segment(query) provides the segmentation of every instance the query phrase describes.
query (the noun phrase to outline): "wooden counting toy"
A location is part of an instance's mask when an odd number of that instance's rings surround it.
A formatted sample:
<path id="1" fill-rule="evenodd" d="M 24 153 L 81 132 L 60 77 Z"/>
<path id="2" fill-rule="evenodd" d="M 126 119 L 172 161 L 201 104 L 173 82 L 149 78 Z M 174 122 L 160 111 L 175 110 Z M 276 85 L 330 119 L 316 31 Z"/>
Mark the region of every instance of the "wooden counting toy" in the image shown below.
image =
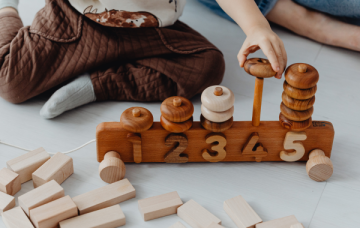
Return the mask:
<path id="1" fill-rule="evenodd" d="M 9 195 L 14 195 L 19 191 L 21 190 L 21 184 L 19 174 L 16 173 L 6 168 L 4 168 L 0 170 L 0 191 Z"/>

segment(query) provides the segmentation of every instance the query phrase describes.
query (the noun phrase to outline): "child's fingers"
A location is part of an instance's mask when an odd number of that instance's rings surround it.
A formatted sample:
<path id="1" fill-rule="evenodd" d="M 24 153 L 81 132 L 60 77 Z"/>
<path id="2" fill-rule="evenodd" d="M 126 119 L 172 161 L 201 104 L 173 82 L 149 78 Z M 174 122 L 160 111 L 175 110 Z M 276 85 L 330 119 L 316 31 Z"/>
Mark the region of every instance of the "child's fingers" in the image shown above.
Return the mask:
<path id="1" fill-rule="evenodd" d="M 285 63 L 285 69 L 287 65 L 287 53 L 284 46 L 283 42 L 281 41 L 280 47 L 283 54 L 284 61 Z"/>
<path id="2" fill-rule="evenodd" d="M 258 45 L 250 46 L 249 48 L 249 46 L 245 44 L 245 41 L 242 47 L 239 52 L 238 56 L 238 60 L 240 65 L 240 67 L 244 67 L 244 64 L 247 59 L 247 58 L 250 53 L 253 53 L 260 49 Z"/>
<path id="3" fill-rule="evenodd" d="M 260 44 L 260 47 L 269 60 L 273 69 L 275 72 L 279 72 L 280 70 L 280 65 L 274 49 L 270 42 L 271 41 L 266 40 Z"/>
<path id="4" fill-rule="evenodd" d="M 280 45 L 281 44 L 277 41 L 273 42 L 272 45 L 273 49 L 274 47 L 275 53 L 279 62 L 279 66 L 280 68 L 275 77 L 279 79 L 281 79 L 283 73 L 286 65 L 285 64 L 284 58 Z"/>

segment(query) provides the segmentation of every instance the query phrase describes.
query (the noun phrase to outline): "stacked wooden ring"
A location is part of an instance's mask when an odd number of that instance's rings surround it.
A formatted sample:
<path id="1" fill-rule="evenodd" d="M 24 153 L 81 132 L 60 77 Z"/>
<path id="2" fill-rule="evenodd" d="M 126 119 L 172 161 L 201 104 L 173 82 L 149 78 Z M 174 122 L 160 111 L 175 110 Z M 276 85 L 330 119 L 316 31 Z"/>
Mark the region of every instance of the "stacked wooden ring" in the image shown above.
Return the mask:
<path id="1" fill-rule="evenodd" d="M 187 99 L 183 97 L 178 96 L 174 96 L 164 100 L 160 108 L 161 113 L 160 122 L 164 129 L 170 132 L 176 133 L 180 133 L 184 132 L 188 130 L 192 127 L 193 123 L 193 117 L 192 117 L 194 110 L 193 104 Z"/>
<path id="2" fill-rule="evenodd" d="M 301 63 L 297 63 L 292 65 L 288 67 L 285 73 L 285 81 L 283 86 L 284 90 L 282 97 L 282 102 L 280 106 L 281 113 L 279 117 L 280 123 L 282 126 L 293 131 L 301 131 L 306 129 L 311 126 L 312 122 L 313 106 L 315 102 L 315 95 L 317 88 L 317 83 L 319 79 L 319 75 L 317 70 L 313 66 L 306 64 Z"/>
<path id="3" fill-rule="evenodd" d="M 213 132 L 222 132 L 230 128 L 233 124 L 234 102 L 235 100 L 233 92 L 229 89 L 223 86 L 211 86 L 204 90 L 201 97 L 202 104 L 201 109 L 202 114 L 200 118 L 201 119 L 201 123 L 204 128 Z"/>

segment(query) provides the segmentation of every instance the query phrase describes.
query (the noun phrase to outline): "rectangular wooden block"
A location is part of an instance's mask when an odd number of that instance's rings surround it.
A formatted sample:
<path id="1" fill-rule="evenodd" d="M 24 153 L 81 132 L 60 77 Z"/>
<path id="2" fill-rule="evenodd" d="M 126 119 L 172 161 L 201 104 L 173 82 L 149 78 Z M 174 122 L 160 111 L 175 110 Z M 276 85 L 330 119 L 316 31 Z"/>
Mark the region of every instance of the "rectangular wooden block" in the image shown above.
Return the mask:
<path id="1" fill-rule="evenodd" d="M 293 225 L 289 228 L 304 228 L 304 227 L 301 223 L 298 223 Z"/>
<path id="2" fill-rule="evenodd" d="M 178 222 L 169 227 L 170 228 L 187 228 L 180 222 Z"/>
<path id="3" fill-rule="evenodd" d="M 0 191 L 10 195 L 14 195 L 19 191 L 21 190 L 21 184 L 19 174 L 16 173 L 7 168 L 4 168 L 0 170 Z"/>
<path id="4" fill-rule="evenodd" d="M 32 174 L 33 183 L 35 188 L 44 184 L 49 181 L 54 180 L 59 184 L 60 184 L 66 180 L 74 171 L 73 164 L 73 159 L 70 157 L 62 153 L 57 153 L 53 156 Z"/>
<path id="5" fill-rule="evenodd" d="M 225 228 L 223 226 L 213 222 L 208 228 Z"/>
<path id="6" fill-rule="evenodd" d="M 14 206 L 15 208 L 15 198 L 12 196 L 2 192 L 0 192 L 0 215 L 4 212 L 13 208 Z"/>
<path id="7" fill-rule="evenodd" d="M 34 228 L 34 227 L 26 215 L 20 207 L 16 207 L 3 213 L 2 216 L 3 222 L 4 222 L 6 227 L 9 228 Z"/>
<path id="8" fill-rule="evenodd" d="M 37 188 L 30 191 L 19 197 L 18 196 L 18 201 L 19 205 L 29 217 L 30 215 L 30 210 L 65 196 L 64 191 L 64 190 L 55 180 L 51 180 L 51 181 L 44 184 Z"/>
<path id="9" fill-rule="evenodd" d="M 135 198 L 136 192 L 134 188 L 128 180 L 129 179 L 124 179 L 105 186 L 83 194 L 75 197 L 73 199 L 79 210 L 80 214 L 83 214 L 102 209 L 111 206 L 115 205 L 132 198 Z"/>
<path id="10" fill-rule="evenodd" d="M 230 218 L 231 218 L 238 228 L 255 228 L 255 225 L 262 222 L 262 220 L 258 215 L 245 200 L 243 197 L 239 195 L 239 196 L 233 198 L 225 201 L 224 204 L 224 209 Z"/>
<path id="11" fill-rule="evenodd" d="M 59 222 L 74 217 L 78 215 L 78 210 L 75 204 L 69 196 L 63 197 L 43 205 L 30 210 L 30 218 L 36 228 L 47 228 L 58 227 Z"/>
<path id="12" fill-rule="evenodd" d="M 40 148 L 33 151 L 27 153 L 11 160 L 7 162 L 7 167 L 11 170 L 20 175 L 20 179 L 21 183 L 27 182 L 28 181 L 32 179 L 32 173 L 36 170 L 48 160 L 50 159 L 50 155 L 42 148 Z"/>
<path id="13" fill-rule="evenodd" d="M 259 141 L 268 152 L 267 156 L 263 157 L 261 161 L 283 161 L 280 157 L 280 152 L 284 150 L 283 145 L 286 134 L 289 130 L 282 127 L 278 121 L 261 121 L 260 126 L 254 128 L 251 121 L 234 121 L 233 126 L 229 129 L 223 132 L 227 140 L 226 151 L 226 155 L 222 162 L 243 161 L 256 161 L 255 157 L 242 154 L 242 150 L 252 133 L 258 133 L 259 137 Z M 97 156 L 99 163 L 103 160 L 105 153 L 109 151 L 118 151 L 121 155 L 121 159 L 127 163 L 134 163 L 133 144 L 127 138 L 128 131 L 121 128 L 120 122 L 106 122 L 98 125 L 97 130 Z M 165 146 L 165 139 L 171 133 L 163 129 L 159 122 L 154 122 L 153 126 L 147 131 L 141 133 L 142 147 L 142 162 L 164 162 L 165 155 L 174 147 Z M 307 161 L 309 152 L 315 148 L 323 150 L 326 156 L 330 157 L 334 138 L 334 128 L 330 122 L 322 121 L 313 121 L 312 126 L 305 130 L 307 136 L 307 140 L 301 141 L 305 149 L 305 155 L 298 161 Z M 203 149 L 211 150 L 212 145 L 206 143 L 205 138 L 211 132 L 203 128 L 199 122 L 194 122 L 192 127 L 188 131 L 184 132 L 188 141 L 188 145 L 182 153 L 188 155 L 188 162 L 209 162 L 203 158 L 202 153 Z"/>
<path id="14" fill-rule="evenodd" d="M 292 216 L 289 216 L 282 218 L 269 221 L 257 224 L 256 227 L 257 228 L 288 228 L 295 224 L 299 223 L 295 216 L 294 215 L 290 215 Z"/>
<path id="15" fill-rule="evenodd" d="M 190 225 L 191 227 L 196 228 L 207 228 L 214 222 L 218 224 L 221 224 L 221 220 L 207 210 L 199 204 L 193 200 L 191 200 L 179 207 L 177 212 L 178 216 Z"/>
<path id="16" fill-rule="evenodd" d="M 124 214 L 119 205 L 115 205 L 110 207 L 109 207 L 76 217 L 69 219 L 60 222 L 60 228 L 75 228 L 88 227 L 95 228 L 118 227 L 122 226 L 126 224 L 126 219 Z"/>
<path id="17" fill-rule="evenodd" d="M 138 202 L 139 209 L 143 217 L 144 221 L 148 221 L 154 219 L 166 216 L 177 213 L 177 208 L 184 204 L 183 203 L 179 196 L 177 192 L 175 191 L 176 192 L 172 192 L 161 195 L 148 198 L 140 200 Z"/>

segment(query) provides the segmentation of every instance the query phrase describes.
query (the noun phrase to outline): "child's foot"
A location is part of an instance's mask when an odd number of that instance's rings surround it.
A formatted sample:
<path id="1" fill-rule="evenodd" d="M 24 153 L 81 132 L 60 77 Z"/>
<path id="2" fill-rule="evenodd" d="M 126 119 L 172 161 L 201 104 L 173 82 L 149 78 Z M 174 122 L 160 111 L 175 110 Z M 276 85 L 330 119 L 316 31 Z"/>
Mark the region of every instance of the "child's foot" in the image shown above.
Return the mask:
<path id="1" fill-rule="evenodd" d="M 96 99 L 92 83 L 89 74 L 84 74 L 65 86 L 56 91 L 41 109 L 40 114 L 43 118 L 49 119 L 53 118 L 61 114 L 66 111 L 70 110 L 88 103 L 95 101 Z"/>
<path id="2" fill-rule="evenodd" d="M 267 16 L 268 20 L 284 27 L 298 34 L 309 38 L 325 44 L 341 47 L 357 51 L 360 51 L 360 27 L 342 22 L 324 14 L 319 12 L 310 10 L 297 4 L 290 0 L 279 0 L 277 3 Z"/>

